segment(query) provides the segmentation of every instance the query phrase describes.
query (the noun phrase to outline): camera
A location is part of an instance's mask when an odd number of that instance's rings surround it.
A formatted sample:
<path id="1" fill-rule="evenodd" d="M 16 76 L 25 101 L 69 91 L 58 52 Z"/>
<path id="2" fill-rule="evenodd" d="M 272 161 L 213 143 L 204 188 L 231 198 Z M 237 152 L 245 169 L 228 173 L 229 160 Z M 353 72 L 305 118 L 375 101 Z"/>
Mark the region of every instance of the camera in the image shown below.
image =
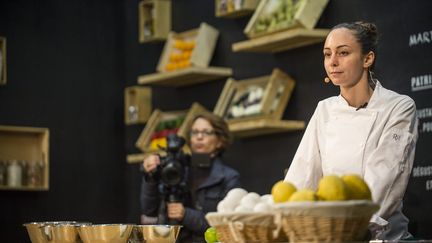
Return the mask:
<path id="1" fill-rule="evenodd" d="M 156 172 L 156 177 L 158 177 L 161 183 L 162 183 L 168 187 L 174 187 L 182 185 L 182 183 L 186 183 L 188 169 L 189 167 L 189 157 L 184 154 L 182 150 L 185 143 L 184 139 L 174 134 L 167 135 L 167 141 L 166 156 L 161 157 L 160 160 L 161 162 Z"/>
<path id="2" fill-rule="evenodd" d="M 184 154 L 182 149 L 185 143 L 185 139 L 174 134 L 167 135 L 167 148 L 165 148 L 166 155 L 160 157 L 160 164 L 154 172 L 146 174 L 146 180 L 152 181 L 158 183 L 158 188 L 161 199 L 158 216 L 158 223 L 163 224 L 179 224 L 174 220 L 168 219 L 166 215 L 166 202 L 183 202 L 187 193 L 187 182 L 190 164 L 190 158 L 188 155 Z"/>

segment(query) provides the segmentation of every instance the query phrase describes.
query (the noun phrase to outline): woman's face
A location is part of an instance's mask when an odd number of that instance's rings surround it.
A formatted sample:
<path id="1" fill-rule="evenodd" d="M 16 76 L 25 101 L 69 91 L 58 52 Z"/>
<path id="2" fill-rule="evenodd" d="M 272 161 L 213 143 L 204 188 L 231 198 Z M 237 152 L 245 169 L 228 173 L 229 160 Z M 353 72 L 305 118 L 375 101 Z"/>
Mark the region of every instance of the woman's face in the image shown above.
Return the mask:
<path id="1" fill-rule="evenodd" d="M 191 150 L 195 153 L 200 153 L 211 154 L 221 147 L 221 143 L 212 126 L 206 119 L 202 118 L 197 118 L 193 124 L 191 130 L 190 138 Z"/>
<path id="2" fill-rule="evenodd" d="M 352 87 L 358 83 L 367 67 L 365 63 L 365 58 L 362 52 L 361 47 L 351 30 L 344 28 L 339 28 L 331 31 L 327 37 L 324 46 L 324 65 L 327 75 L 334 85 L 345 87 Z"/>

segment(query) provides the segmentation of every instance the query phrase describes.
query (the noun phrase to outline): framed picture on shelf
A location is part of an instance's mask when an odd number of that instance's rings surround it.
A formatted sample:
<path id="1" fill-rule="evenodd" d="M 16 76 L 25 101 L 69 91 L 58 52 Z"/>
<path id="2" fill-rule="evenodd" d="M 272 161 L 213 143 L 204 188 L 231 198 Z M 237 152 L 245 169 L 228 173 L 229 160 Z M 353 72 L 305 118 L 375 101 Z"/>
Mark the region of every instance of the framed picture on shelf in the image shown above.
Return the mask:
<path id="1" fill-rule="evenodd" d="M 289 76 L 279 69 L 275 68 L 271 75 L 264 76 L 237 81 L 232 78 L 228 79 L 219 98 L 214 110 L 214 113 L 225 118 L 229 123 L 240 122 L 257 119 L 268 118 L 276 120 L 281 119 L 293 89 L 295 85 L 295 81 Z"/>
<path id="2" fill-rule="evenodd" d="M 5 85 L 7 82 L 7 77 L 6 58 L 6 38 L 0 36 L 0 85 Z"/>

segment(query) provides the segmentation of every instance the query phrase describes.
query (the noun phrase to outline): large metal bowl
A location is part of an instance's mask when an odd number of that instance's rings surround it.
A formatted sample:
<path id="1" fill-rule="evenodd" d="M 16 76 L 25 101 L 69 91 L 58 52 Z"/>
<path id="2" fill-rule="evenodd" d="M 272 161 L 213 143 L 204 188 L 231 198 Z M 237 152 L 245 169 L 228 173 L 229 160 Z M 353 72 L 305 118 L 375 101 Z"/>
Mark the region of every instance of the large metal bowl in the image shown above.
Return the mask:
<path id="1" fill-rule="evenodd" d="M 78 232 L 81 239 L 84 243 L 127 243 L 132 230 L 133 225 L 125 224 L 101 224 L 97 225 L 84 225 L 79 227 Z"/>
<path id="2" fill-rule="evenodd" d="M 88 225 L 91 223 L 84 223 L 73 221 L 54 221 L 50 222 L 36 222 L 28 223 L 24 224 L 27 230 L 30 239 L 32 243 L 73 243 L 80 242 L 77 230 L 77 227 L 81 225 Z"/>
<path id="3" fill-rule="evenodd" d="M 180 232 L 182 226 L 178 225 L 134 225 L 131 236 L 130 235 L 129 243 L 175 243 Z"/>

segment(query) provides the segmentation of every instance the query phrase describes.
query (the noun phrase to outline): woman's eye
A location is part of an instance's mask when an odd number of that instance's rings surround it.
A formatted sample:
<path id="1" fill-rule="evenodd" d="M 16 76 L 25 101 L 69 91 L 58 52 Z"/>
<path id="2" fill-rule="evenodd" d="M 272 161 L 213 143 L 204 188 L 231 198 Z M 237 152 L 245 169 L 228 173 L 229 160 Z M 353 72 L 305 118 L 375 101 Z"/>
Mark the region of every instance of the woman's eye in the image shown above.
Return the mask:
<path id="1" fill-rule="evenodd" d="M 324 53 L 324 57 L 330 57 L 331 55 L 331 53 Z"/>
<path id="2" fill-rule="evenodd" d="M 338 55 L 342 56 L 345 56 L 349 54 L 347 51 L 342 51 L 338 53 L 340 54 Z"/>

